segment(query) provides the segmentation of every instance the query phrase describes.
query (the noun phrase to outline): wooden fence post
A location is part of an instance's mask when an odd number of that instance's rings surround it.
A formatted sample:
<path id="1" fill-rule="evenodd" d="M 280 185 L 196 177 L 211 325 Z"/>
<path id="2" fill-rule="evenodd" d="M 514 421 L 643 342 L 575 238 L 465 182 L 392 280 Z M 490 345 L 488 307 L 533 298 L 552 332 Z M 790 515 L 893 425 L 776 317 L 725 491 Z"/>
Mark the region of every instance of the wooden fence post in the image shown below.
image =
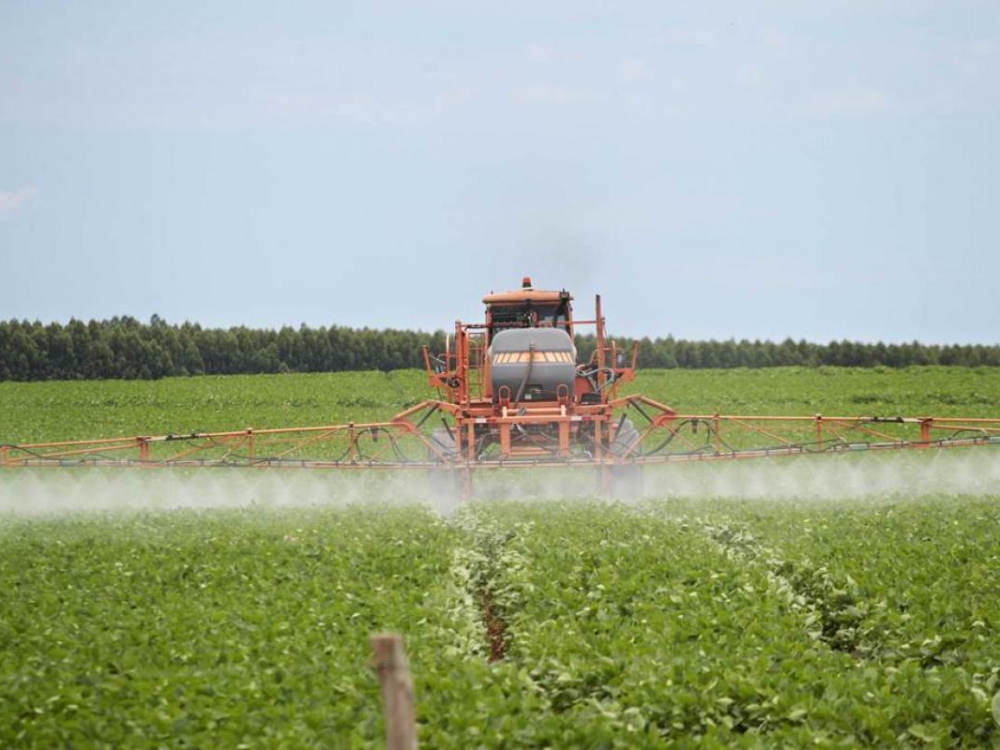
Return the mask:
<path id="1" fill-rule="evenodd" d="M 380 684 L 384 706 L 387 746 L 388 750 L 415 750 L 417 743 L 415 723 L 415 711 L 413 683 L 401 636 L 397 634 L 386 633 L 371 635 L 370 642 L 375 656 L 375 666 Z"/>

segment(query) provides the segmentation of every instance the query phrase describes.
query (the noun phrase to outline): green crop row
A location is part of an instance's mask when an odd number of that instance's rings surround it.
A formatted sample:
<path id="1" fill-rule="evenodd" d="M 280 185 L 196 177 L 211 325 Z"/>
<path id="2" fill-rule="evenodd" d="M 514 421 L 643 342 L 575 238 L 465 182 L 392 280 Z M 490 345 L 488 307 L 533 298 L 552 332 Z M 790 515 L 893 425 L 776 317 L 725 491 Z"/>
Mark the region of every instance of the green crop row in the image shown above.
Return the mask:
<path id="1" fill-rule="evenodd" d="M 916 660 L 926 667 L 960 664 L 974 674 L 989 675 L 1000 671 L 1000 580 L 995 573 L 1000 567 L 1000 508 L 995 498 L 955 498 L 925 497 L 912 500 L 844 503 L 717 503 L 713 513 L 731 528 L 741 529 L 775 552 L 780 573 L 804 590 L 825 587 L 841 600 L 840 610 L 851 608 L 858 645 L 891 662 Z"/>
<path id="2" fill-rule="evenodd" d="M 386 420 L 404 409 L 437 394 L 427 388 L 423 372 L 410 370 L 389 373 L 371 372 L 170 378 L 155 382 L 107 381 L 17 383 L 0 381 L 0 442 L 22 443 L 123 436 L 302 426 Z M 902 370 L 835 368 L 793 368 L 714 370 L 643 370 L 622 392 L 642 392 L 685 413 L 825 415 L 1000 416 L 1000 368 L 914 367 Z"/>
<path id="3" fill-rule="evenodd" d="M 834 647 L 811 616 L 814 608 L 768 569 L 716 542 L 699 518 L 653 506 L 639 512 L 602 505 L 564 504 L 496 506 L 487 511 L 494 526 L 504 517 L 531 526 L 512 541 L 530 563 L 516 571 L 516 588 L 527 593 L 511 616 L 509 659 L 525 667 L 559 720 L 544 738 L 550 746 L 772 746 L 941 745 L 981 746 L 1000 743 L 990 712 L 988 684 L 972 680 L 979 663 L 956 659 L 947 668 L 917 660 L 886 662 Z M 961 637 L 976 631 L 971 624 L 956 624 Z"/>
<path id="4" fill-rule="evenodd" d="M 366 511 L 235 511 L 79 517 L 69 521 L 11 522 L 0 533 L 0 747 L 240 747 L 326 747 L 367 747 L 382 734 L 377 688 L 367 663 L 369 632 L 385 628 L 414 633 L 436 615 L 424 598 L 448 568 L 453 529 L 430 514 L 416 509 L 381 513 Z"/>

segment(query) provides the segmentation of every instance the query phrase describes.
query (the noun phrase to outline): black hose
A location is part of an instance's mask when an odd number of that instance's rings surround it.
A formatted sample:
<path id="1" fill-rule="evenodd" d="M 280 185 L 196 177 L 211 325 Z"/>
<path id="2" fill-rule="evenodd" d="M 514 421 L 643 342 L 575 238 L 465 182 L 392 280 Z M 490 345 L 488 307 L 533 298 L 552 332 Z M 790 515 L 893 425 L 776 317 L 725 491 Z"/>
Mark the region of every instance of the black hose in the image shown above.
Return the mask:
<path id="1" fill-rule="evenodd" d="M 516 405 L 520 402 L 529 379 L 532 372 L 535 350 L 535 343 L 531 342 L 529 346 L 529 358 L 526 370 L 518 389 L 518 390 L 512 405 Z"/>
<path id="2" fill-rule="evenodd" d="M 616 377 L 613 369 L 608 367 L 602 368 L 598 368 L 600 367 L 585 371 L 580 373 L 580 376 L 586 378 L 590 384 L 594 392 L 600 392 L 614 382 Z M 602 371 L 607 372 L 609 376 L 604 385 L 599 388 L 593 376 Z"/>

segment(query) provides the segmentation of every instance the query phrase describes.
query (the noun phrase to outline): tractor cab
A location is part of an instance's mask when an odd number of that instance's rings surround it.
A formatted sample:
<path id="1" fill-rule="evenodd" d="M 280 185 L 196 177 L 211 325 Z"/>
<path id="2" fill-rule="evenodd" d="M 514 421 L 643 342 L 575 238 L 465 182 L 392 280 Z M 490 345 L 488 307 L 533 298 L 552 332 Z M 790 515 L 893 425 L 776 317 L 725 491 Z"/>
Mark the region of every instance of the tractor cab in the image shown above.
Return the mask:
<path id="1" fill-rule="evenodd" d="M 573 338 L 572 323 L 571 294 L 567 291 L 546 291 L 533 289 L 530 277 L 524 277 L 521 290 L 488 294 L 483 299 L 486 309 L 487 344 L 491 343 L 494 335 L 506 329 L 519 328 L 560 328 Z"/>

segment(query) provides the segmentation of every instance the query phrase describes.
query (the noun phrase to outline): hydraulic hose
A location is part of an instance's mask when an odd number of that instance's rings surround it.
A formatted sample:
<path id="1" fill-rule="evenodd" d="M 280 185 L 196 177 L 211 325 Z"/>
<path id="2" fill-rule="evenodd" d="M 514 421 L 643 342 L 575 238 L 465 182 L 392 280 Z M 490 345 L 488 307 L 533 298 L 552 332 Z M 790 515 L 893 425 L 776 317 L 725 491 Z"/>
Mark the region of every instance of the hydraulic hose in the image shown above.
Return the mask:
<path id="1" fill-rule="evenodd" d="M 529 346 L 529 357 L 526 369 L 513 402 L 513 405 L 517 405 L 520 401 L 532 372 L 536 345 L 532 341 Z"/>
<path id="2" fill-rule="evenodd" d="M 580 373 L 582 377 L 586 378 L 595 392 L 599 392 L 614 382 L 616 376 L 613 369 L 605 367 L 606 368 L 595 368 L 591 370 Z M 593 376 L 600 372 L 606 372 L 609 376 L 602 387 L 598 388 L 597 384 Z"/>

